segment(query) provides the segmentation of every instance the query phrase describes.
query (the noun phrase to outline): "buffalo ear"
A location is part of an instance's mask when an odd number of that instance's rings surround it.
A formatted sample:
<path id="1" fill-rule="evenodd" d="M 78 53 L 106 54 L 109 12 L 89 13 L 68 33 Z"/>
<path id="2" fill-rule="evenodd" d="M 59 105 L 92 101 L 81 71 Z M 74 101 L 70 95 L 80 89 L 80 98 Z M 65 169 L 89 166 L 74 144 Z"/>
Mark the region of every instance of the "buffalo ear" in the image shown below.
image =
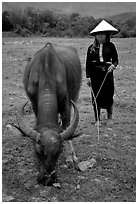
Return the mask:
<path id="1" fill-rule="evenodd" d="M 74 133 L 71 137 L 70 139 L 69 137 L 69 141 L 71 139 L 72 141 L 72 139 L 80 136 L 84 134 L 85 133 L 79 132 L 81 133 Z"/>

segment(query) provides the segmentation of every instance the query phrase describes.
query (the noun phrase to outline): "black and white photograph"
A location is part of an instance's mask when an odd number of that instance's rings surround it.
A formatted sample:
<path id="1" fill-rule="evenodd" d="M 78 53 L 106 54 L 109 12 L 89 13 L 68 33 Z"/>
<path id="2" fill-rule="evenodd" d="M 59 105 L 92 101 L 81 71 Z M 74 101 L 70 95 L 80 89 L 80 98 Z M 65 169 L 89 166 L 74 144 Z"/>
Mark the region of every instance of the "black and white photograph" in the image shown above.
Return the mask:
<path id="1" fill-rule="evenodd" d="M 73 2 L 31 1 L 18 2 L 20 1 L 1 1 L 2 13 L 2 125 L 2 202 L 128 202 L 136 202 L 136 2 L 104 1 Z"/>

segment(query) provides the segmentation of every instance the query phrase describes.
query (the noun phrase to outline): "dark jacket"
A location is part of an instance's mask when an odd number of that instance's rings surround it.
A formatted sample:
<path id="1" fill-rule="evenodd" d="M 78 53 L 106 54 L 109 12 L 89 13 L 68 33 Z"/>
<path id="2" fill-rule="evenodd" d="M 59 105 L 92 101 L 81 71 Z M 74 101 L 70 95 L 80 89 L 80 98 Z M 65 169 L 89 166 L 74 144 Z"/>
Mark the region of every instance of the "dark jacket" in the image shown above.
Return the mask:
<path id="1" fill-rule="evenodd" d="M 87 78 L 91 77 L 91 73 L 93 68 L 95 65 L 95 61 L 98 62 L 100 62 L 99 55 L 99 47 L 97 47 L 93 49 L 91 48 L 94 46 L 90 45 L 87 52 L 86 65 L 86 76 Z M 103 56 L 104 62 L 110 62 L 116 66 L 118 65 L 118 56 L 115 46 L 112 42 L 108 42 L 103 44 Z"/>
<path id="2" fill-rule="evenodd" d="M 118 62 L 118 55 L 115 46 L 112 42 L 107 42 L 103 44 L 103 49 L 102 53 L 104 62 L 100 62 L 99 52 L 99 48 L 100 47 L 96 46 L 90 45 L 87 52 L 86 65 L 86 76 L 87 78 L 91 78 L 91 83 L 93 91 L 95 95 L 96 96 L 104 79 L 108 69 L 109 65 L 106 65 L 106 62 L 110 62 L 116 66 L 117 66 Z M 96 100 L 98 106 L 105 109 L 111 107 L 113 104 L 114 87 L 114 83 L 113 72 L 110 73 L 109 72 L 100 92 Z M 94 99 L 92 96 L 92 101 L 94 101 Z"/>

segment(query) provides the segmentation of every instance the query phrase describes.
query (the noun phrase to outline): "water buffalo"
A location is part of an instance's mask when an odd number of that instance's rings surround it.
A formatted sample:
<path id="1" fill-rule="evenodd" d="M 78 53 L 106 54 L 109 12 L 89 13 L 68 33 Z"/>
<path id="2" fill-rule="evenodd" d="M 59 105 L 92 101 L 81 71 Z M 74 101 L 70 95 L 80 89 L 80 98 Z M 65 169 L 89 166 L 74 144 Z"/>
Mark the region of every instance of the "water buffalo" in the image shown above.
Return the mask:
<path id="1" fill-rule="evenodd" d="M 65 144 L 66 154 L 66 161 L 73 163 L 76 158 L 71 139 L 76 136 L 73 134 L 78 124 L 79 116 L 78 110 L 75 104 L 76 100 L 77 100 L 81 83 L 82 74 L 80 61 L 77 53 L 76 49 L 71 46 L 60 46 L 58 45 L 54 46 L 49 43 L 47 43 L 45 47 L 38 51 L 27 65 L 24 74 L 23 82 L 26 93 L 30 100 L 36 117 L 36 124 L 35 129 L 28 127 L 23 118 L 25 103 L 22 107 L 17 114 L 18 123 L 20 131 L 34 140 L 35 152 L 39 169 L 39 173 L 37 179 L 39 183 L 46 185 L 50 185 L 57 180 L 56 171 L 56 165 L 60 154 L 62 149 L 63 141 L 66 140 Z M 74 116 L 72 121 L 70 123 L 71 109 L 71 104 L 74 109 Z M 62 124 L 62 131 L 58 121 L 58 117 L 59 113 L 61 118 Z"/>

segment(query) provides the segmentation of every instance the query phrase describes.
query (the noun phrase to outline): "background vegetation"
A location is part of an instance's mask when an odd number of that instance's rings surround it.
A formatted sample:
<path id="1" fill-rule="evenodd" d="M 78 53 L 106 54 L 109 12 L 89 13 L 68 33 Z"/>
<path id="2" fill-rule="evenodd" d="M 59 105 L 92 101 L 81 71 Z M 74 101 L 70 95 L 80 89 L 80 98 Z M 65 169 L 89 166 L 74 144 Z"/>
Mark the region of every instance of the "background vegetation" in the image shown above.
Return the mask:
<path id="1" fill-rule="evenodd" d="M 90 16 L 82 16 L 78 13 L 66 14 L 57 14 L 49 10 L 40 11 L 31 7 L 27 7 L 25 10 L 17 9 L 10 11 L 4 11 L 2 14 L 2 31 L 12 31 L 14 34 L 25 37 L 33 35 L 45 36 L 50 37 L 86 37 L 90 34 L 88 33 L 103 19 L 95 19 L 94 17 Z M 119 30 L 119 33 L 114 37 L 136 37 L 136 14 L 134 13 L 126 13 L 121 15 L 123 16 L 120 19 L 118 16 L 114 16 L 107 19 L 105 19 Z"/>

